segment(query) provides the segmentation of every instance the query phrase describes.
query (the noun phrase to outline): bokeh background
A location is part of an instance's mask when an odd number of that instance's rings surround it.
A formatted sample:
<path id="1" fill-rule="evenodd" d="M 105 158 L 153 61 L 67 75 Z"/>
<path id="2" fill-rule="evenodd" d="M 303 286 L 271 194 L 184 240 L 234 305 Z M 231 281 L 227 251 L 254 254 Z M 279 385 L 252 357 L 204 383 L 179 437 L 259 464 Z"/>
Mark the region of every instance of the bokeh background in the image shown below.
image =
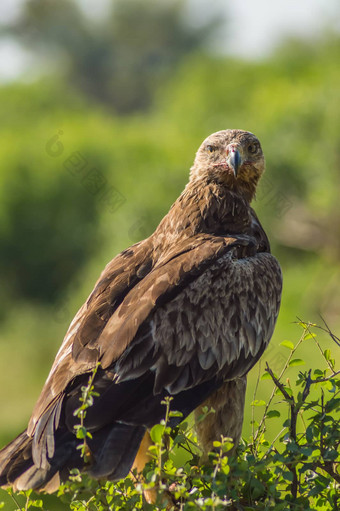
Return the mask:
<path id="1" fill-rule="evenodd" d="M 272 344 L 264 358 L 278 371 L 287 353 L 280 343 L 287 339 L 296 342 L 300 334 L 297 317 L 320 324 L 322 315 L 336 334 L 340 329 L 340 6 L 337 0 L 262 1 L 243 0 L 239 2 L 199 0 L 2 0 L 0 7 L 0 349 L 0 446 L 24 428 L 70 320 L 88 295 L 100 271 L 115 254 L 151 233 L 185 185 L 196 148 L 209 133 L 226 128 L 241 128 L 254 132 L 260 139 L 267 159 L 267 172 L 261 181 L 255 206 L 285 274 L 282 309 Z M 259 369 L 258 365 L 250 375 L 244 434 L 250 433 L 250 405 Z M 307 366 L 318 367 L 319 354 L 313 345 L 306 345 L 300 354 Z M 320 342 L 325 349 L 330 342 L 326 335 Z M 264 386 L 260 397 L 265 399 L 268 391 Z"/>

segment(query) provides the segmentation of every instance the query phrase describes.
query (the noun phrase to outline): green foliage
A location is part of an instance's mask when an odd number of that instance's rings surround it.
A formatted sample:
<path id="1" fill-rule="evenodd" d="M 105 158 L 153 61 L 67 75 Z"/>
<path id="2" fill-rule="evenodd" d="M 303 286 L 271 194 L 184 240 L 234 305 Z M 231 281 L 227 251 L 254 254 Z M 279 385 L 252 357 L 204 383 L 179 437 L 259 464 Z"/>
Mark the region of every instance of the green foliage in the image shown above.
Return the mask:
<path id="1" fill-rule="evenodd" d="M 243 439 L 235 457 L 229 457 L 228 452 L 233 445 L 227 437 L 214 441 L 214 451 L 210 453 L 208 462 L 200 465 L 200 448 L 193 428 L 187 420 L 172 430 L 168 425 L 169 418 L 177 412 L 171 410 L 171 398 L 164 401 L 165 419 L 151 429 L 150 434 L 154 444 L 149 450 L 151 459 L 144 470 L 142 477 L 135 472 L 133 476 L 117 483 L 94 481 L 74 470 L 68 482 L 64 483 L 58 491 L 59 500 L 73 511 L 138 510 L 174 509 L 187 511 L 191 509 L 212 510 L 285 510 L 304 511 L 313 510 L 332 511 L 338 509 L 340 497 L 340 480 L 339 457 L 340 435 L 339 427 L 340 409 L 340 383 L 330 350 L 322 350 L 315 331 L 318 327 L 301 322 L 302 334 L 296 345 L 289 344 L 290 353 L 278 377 L 268 366 L 264 375 L 268 375 L 274 385 L 271 396 L 267 403 L 254 399 L 252 407 L 265 406 L 261 419 L 252 421 L 253 432 L 249 439 Z M 314 342 L 321 349 L 323 366 L 298 373 L 294 387 L 287 379 L 295 352 L 306 342 Z M 83 390 L 80 409 L 75 413 L 80 419 L 78 434 L 82 451 L 86 456 L 84 446 L 87 432 L 80 433 L 84 414 L 95 398 L 92 384 L 95 372 Z M 35 500 L 31 492 L 21 492 L 16 496 L 10 491 L 17 504 L 19 510 L 33 508 L 46 509 L 42 499 Z M 267 439 L 267 429 L 272 420 L 276 421 L 276 437 L 272 442 Z M 146 504 L 143 495 L 144 491 L 155 491 L 156 504 Z M 276 409 L 279 401 L 283 402 L 283 413 Z M 337 345 L 336 350 L 340 345 L 340 340 L 331 334 Z M 206 415 L 214 411 L 205 410 Z M 187 459 L 183 463 L 183 452 Z M 19 505 L 19 497 L 23 499 Z"/>
<path id="2" fill-rule="evenodd" d="M 97 216 L 94 203 L 78 188 L 71 188 L 68 182 L 59 175 L 53 177 L 46 188 L 41 182 L 37 183 L 29 165 L 23 161 L 16 174 L 15 179 L 8 180 L 2 192 L 6 197 L 6 223 L 0 228 L 1 236 L 0 276 L 2 281 L 11 282 L 11 292 L 22 299 L 29 299 L 51 304 L 58 300 L 67 286 L 69 281 L 94 251 L 94 244 L 99 240 L 95 230 Z"/>
<path id="3" fill-rule="evenodd" d="M 148 235 L 184 186 L 195 148 L 209 132 L 229 126 L 241 126 L 259 134 L 267 159 L 268 174 L 261 181 L 255 207 L 268 232 L 275 251 L 287 269 L 285 283 L 296 282 L 302 266 L 309 275 L 309 286 L 303 294 L 295 292 L 305 286 L 286 286 L 289 309 L 284 307 L 290 322 L 295 313 L 309 314 L 329 306 L 335 315 L 340 299 L 335 264 L 339 256 L 338 229 L 340 214 L 337 192 L 338 188 L 339 106 L 339 91 L 332 86 L 340 79 L 338 68 L 332 64 L 339 49 L 339 41 L 328 40 L 316 48 L 303 48 L 300 65 L 296 65 L 297 55 L 286 52 L 264 63 L 251 64 L 230 59 L 191 56 L 157 94 L 154 109 L 147 115 L 116 118 L 88 103 L 86 94 L 80 94 L 75 87 L 66 87 L 62 77 L 47 78 L 33 84 L 2 87 L 0 91 L 1 111 L 0 230 L 1 295 L 53 304 L 63 299 L 63 289 L 73 288 L 89 261 L 96 261 L 98 269 L 120 249 Z M 73 153 L 80 153 L 89 163 L 83 173 L 73 174 L 64 165 Z M 113 187 L 123 196 L 122 206 L 111 214 L 105 194 Z M 86 174 L 94 169 L 105 187 L 96 193 L 87 186 Z M 60 155 L 49 151 L 47 144 L 59 133 L 64 150 Z M 322 272 L 324 288 L 315 293 Z M 94 279 L 88 279 L 86 290 L 90 288 Z M 315 304 L 317 294 L 321 303 Z"/>
<path id="4" fill-rule="evenodd" d="M 89 457 L 88 451 L 87 438 L 92 438 L 91 434 L 86 428 L 84 424 L 88 408 L 92 406 L 94 398 L 100 394 L 94 391 L 94 387 L 93 382 L 99 366 L 101 364 L 97 363 L 96 367 L 92 372 L 89 378 L 88 385 L 81 387 L 82 393 L 80 400 L 81 404 L 79 408 L 74 411 L 74 416 L 80 419 L 80 423 L 75 426 L 76 433 L 76 437 L 81 441 L 78 447 L 85 462 L 89 461 L 88 457 Z"/>
<path id="5" fill-rule="evenodd" d="M 204 46 L 218 21 L 209 17 L 198 26 L 188 23 L 185 14 L 185 2 L 178 0 L 160 3 L 154 0 L 116 0 L 108 5 L 108 11 L 102 19 L 95 22 L 80 9 L 75 1 L 67 0 L 29 0 L 24 4 L 20 18 L 2 30 L 2 34 L 14 36 L 25 45 L 33 49 L 35 53 L 44 59 L 48 58 L 52 69 L 58 64 L 62 67 L 66 82 L 93 101 L 122 114 L 150 107 L 154 93 L 174 71 L 183 57 Z"/>

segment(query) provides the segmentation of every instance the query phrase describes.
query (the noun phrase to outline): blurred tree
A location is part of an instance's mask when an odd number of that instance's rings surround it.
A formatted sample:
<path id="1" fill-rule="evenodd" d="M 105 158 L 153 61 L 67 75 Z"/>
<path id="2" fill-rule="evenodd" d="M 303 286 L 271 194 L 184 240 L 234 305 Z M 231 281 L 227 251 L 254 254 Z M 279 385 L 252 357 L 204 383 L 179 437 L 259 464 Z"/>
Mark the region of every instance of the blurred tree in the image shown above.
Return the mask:
<path id="1" fill-rule="evenodd" d="M 47 187 L 42 187 L 37 184 L 31 167 L 21 161 L 16 171 L 16 180 L 9 180 L 4 191 L 6 203 L 6 222 L 0 222 L 0 280 L 6 286 L 10 296 L 15 296 L 35 302 L 40 301 L 45 304 L 55 303 L 94 251 L 99 239 L 96 223 L 97 219 L 96 205 L 91 196 L 82 188 L 75 186 L 62 176 L 52 180 Z"/>
<path id="2" fill-rule="evenodd" d="M 20 18 L 10 26 L 2 28 L 2 34 L 14 36 L 26 46 L 31 48 L 41 56 L 46 57 L 49 65 L 63 57 L 66 63 L 65 72 L 70 82 L 94 100 L 114 108 L 119 114 L 147 108 L 151 103 L 154 91 L 168 77 L 172 74 L 182 57 L 204 46 L 218 24 L 217 18 L 207 17 L 207 21 L 198 26 L 187 22 L 185 15 L 185 0 L 158 1 L 154 0 L 113 0 L 106 17 L 100 21 L 93 21 L 71 0 L 29 0 L 24 5 Z"/>

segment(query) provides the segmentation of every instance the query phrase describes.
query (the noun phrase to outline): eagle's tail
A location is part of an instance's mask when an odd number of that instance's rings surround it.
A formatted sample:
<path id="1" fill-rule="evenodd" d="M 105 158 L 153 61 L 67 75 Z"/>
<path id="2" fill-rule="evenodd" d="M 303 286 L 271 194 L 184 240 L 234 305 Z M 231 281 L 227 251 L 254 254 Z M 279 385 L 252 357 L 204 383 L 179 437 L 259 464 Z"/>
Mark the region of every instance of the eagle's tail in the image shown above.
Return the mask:
<path id="1" fill-rule="evenodd" d="M 26 430 L 25 430 L 6 446 L 0 450 L 0 486 L 5 487 L 12 486 L 18 476 L 32 465 L 32 458 L 31 454 L 32 440 L 27 434 Z"/>
<path id="2" fill-rule="evenodd" d="M 0 487 L 12 487 L 14 491 L 26 490 L 30 489 L 37 490 L 43 490 L 47 492 L 53 492 L 59 487 L 60 481 L 58 471 L 61 465 L 60 461 L 65 461 L 65 456 L 56 456 L 56 462 L 50 465 L 46 468 L 40 468 L 35 465 L 32 456 L 32 448 L 33 438 L 27 435 L 26 430 L 0 451 Z"/>
<path id="3" fill-rule="evenodd" d="M 6 446 L 0 450 L 0 485 L 3 485 L 5 480 L 4 478 L 6 475 L 9 467 L 12 463 L 15 458 L 25 451 L 26 448 L 30 442 L 30 439 L 27 435 L 26 430 L 19 435 L 12 441 Z"/>
<path id="4" fill-rule="evenodd" d="M 117 422 L 112 425 L 97 431 L 89 442 L 89 448 L 92 460 L 87 466 L 80 456 L 77 447 L 79 442 L 74 435 L 68 431 L 59 437 L 56 442 L 54 455 L 43 468 L 35 465 L 32 455 L 33 438 L 27 435 L 26 430 L 0 451 L 0 487 L 11 487 L 16 491 L 32 489 L 38 491 L 44 491 L 50 493 L 56 491 L 60 485 L 61 480 L 67 479 L 71 468 L 78 468 L 86 472 L 92 477 L 99 479 L 103 478 L 111 480 L 117 480 L 126 476 L 130 471 L 146 429 L 142 426 L 123 424 Z"/>

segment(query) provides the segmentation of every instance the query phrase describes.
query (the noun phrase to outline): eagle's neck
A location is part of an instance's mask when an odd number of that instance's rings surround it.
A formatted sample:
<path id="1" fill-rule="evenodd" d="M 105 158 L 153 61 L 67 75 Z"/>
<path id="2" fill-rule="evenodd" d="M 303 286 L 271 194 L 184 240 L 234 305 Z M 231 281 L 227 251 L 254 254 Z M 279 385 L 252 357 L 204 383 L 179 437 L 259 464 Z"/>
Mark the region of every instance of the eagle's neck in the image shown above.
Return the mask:
<path id="1" fill-rule="evenodd" d="M 248 232 L 251 224 L 251 209 L 247 200 L 235 192 L 229 189 L 223 184 L 201 179 L 197 179 L 189 182 L 181 195 L 173 205 L 168 213 L 164 218 L 155 232 L 156 237 L 162 235 L 163 239 L 167 238 L 171 244 L 176 240 L 192 236 L 201 233 L 220 235 L 244 234 Z"/>

